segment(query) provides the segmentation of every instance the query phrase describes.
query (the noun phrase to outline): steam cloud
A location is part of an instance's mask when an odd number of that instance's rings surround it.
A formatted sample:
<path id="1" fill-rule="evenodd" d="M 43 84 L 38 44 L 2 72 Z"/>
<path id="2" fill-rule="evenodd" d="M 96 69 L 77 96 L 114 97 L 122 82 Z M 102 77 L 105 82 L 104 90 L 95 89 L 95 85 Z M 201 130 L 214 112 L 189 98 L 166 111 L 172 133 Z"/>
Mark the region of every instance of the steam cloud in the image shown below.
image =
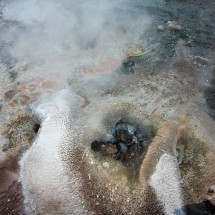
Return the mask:
<path id="1" fill-rule="evenodd" d="M 112 72 L 119 67 L 125 51 L 141 42 L 140 38 L 150 23 L 150 19 L 146 12 L 139 12 L 134 8 L 135 4 L 131 5 L 127 0 L 114 1 L 110 0 L 90 0 L 74 1 L 65 0 L 61 1 L 51 0 L 44 1 L 40 0 L 19 0 L 15 1 L 2 1 L 1 4 L 4 22 L 6 23 L 1 39 L 8 45 L 11 58 L 9 65 L 23 71 L 19 77 L 19 81 L 30 79 L 39 76 L 47 76 L 55 74 L 63 80 L 72 80 L 76 83 L 75 87 L 82 88 L 88 92 L 90 99 L 102 91 L 112 88 L 117 81 L 117 77 Z M 94 68 L 100 68 L 98 74 L 90 77 L 83 72 L 86 69 L 91 69 Z"/>
<path id="2" fill-rule="evenodd" d="M 150 21 L 146 13 L 142 14 L 132 13 L 132 9 L 127 1 L 119 1 L 115 2 L 106 0 L 74 1 L 65 0 L 60 2 L 55 0 L 53 1 L 49 0 L 45 1 L 39 0 L 24 1 L 18 0 L 16 1 L 4 1 L 2 4 L 3 10 L 3 17 L 5 21 L 17 23 L 13 25 L 8 26 L 2 39 L 8 44 L 11 44 L 10 54 L 14 57 L 19 64 L 35 64 L 28 72 L 32 72 L 36 66 L 36 72 L 42 71 L 46 73 L 50 71 L 55 72 L 70 73 L 79 70 L 84 67 L 96 65 L 95 64 L 104 57 L 119 57 L 128 47 L 133 45 L 139 41 L 139 38 L 146 28 Z"/>

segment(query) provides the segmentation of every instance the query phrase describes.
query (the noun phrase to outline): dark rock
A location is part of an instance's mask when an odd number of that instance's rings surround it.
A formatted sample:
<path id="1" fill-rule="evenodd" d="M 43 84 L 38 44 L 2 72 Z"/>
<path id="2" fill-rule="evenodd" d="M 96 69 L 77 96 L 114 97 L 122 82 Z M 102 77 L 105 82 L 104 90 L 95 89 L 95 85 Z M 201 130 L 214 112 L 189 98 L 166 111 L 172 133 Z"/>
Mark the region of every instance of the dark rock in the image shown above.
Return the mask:
<path id="1" fill-rule="evenodd" d="M 10 101 L 12 98 L 13 100 L 13 98 L 16 94 L 17 92 L 14 90 L 11 90 L 7 91 L 4 95 L 4 97 L 6 101 Z"/>
<path id="2" fill-rule="evenodd" d="M 16 80 L 18 73 L 15 71 L 10 71 L 9 73 L 11 81 L 14 82 Z"/>

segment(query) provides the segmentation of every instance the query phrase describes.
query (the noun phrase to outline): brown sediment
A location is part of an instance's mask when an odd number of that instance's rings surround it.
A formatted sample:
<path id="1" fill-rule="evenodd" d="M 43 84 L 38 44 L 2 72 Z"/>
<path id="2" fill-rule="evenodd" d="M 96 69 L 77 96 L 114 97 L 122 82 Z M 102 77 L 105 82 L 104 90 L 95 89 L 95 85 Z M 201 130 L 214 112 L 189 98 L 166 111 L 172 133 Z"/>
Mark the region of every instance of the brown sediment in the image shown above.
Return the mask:
<path id="1" fill-rule="evenodd" d="M 31 143 L 35 135 L 34 127 L 35 123 L 32 121 L 31 117 L 27 114 L 22 114 L 24 115 L 19 115 L 10 122 L 6 127 L 4 134 L 9 140 L 9 145 L 4 149 L 5 155 L 5 159 L 0 162 L 0 215 L 24 215 L 24 198 L 23 198 L 21 185 L 18 181 L 19 173 L 19 165 L 18 163 L 20 158 L 29 146 Z"/>
<path id="2" fill-rule="evenodd" d="M 140 205 L 140 207 L 137 214 L 152 215 L 154 214 L 159 215 L 164 215 L 164 209 L 160 204 L 154 191 L 149 185 L 146 185 L 146 188 L 145 188 L 142 202 L 144 202 L 144 204 Z"/>
<path id="3" fill-rule="evenodd" d="M 102 181 L 104 182 L 102 184 L 99 179 L 94 175 L 90 175 L 90 179 L 88 173 L 89 166 L 88 163 L 86 159 L 82 159 L 80 155 L 83 153 L 81 149 L 77 149 L 73 152 L 78 156 L 75 156 L 75 158 L 72 162 L 72 168 L 80 173 L 80 174 L 82 181 L 82 185 L 80 191 L 81 196 L 84 200 L 84 204 L 86 205 L 86 210 L 90 212 L 94 212 L 94 213 L 99 215 L 108 214 L 121 214 L 120 211 L 120 207 L 117 207 L 117 202 L 112 199 L 107 190 L 104 183 L 108 183 L 109 181 L 109 177 L 104 177 Z M 118 208 L 117 212 L 116 208 Z"/>
<path id="4" fill-rule="evenodd" d="M 206 172 L 207 166 L 206 162 L 207 158 L 206 154 L 208 146 L 208 145 L 195 137 L 190 129 L 187 129 L 183 131 L 178 139 L 177 145 L 178 152 L 181 156 L 181 160 L 179 164 L 179 169 L 185 192 L 189 197 L 190 198 L 186 200 L 190 202 L 188 203 L 196 202 L 200 200 L 204 200 L 206 196 L 208 187 L 208 181 L 207 176 L 209 172 L 208 173 Z M 180 148 L 179 149 L 180 146 L 184 146 Z"/>
<path id="5" fill-rule="evenodd" d="M 144 214 L 148 215 L 152 212 L 160 212 L 157 214 L 162 214 L 162 208 L 157 201 L 154 192 L 148 187 L 144 193 L 144 194 L 136 188 L 129 190 L 126 183 L 124 185 L 124 180 L 120 180 L 125 176 L 121 173 L 114 175 L 107 172 L 104 168 L 100 168 L 96 169 L 92 170 L 92 165 L 89 165 L 88 161 L 78 156 L 83 153 L 79 148 L 73 152 L 77 155 L 72 162 L 72 168 L 79 172 L 82 180 L 82 185 L 80 191 L 81 196 L 84 200 L 84 203 L 86 211 L 100 215 L 107 214 L 129 214 L 133 215 L 138 214 Z M 119 185 L 121 182 L 124 186 Z M 153 207 L 152 204 L 156 204 Z M 148 199 L 152 196 L 153 198 Z M 92 171 L 89 171 L 90 168 Z"/>
<path id="6" fill-rule="evenodd" d="M 158 131 L 152 143 L 151 144 L 140 168 L 139 176 L 139 180 L 141 184 L 146 184 L 153 172 L 157 163 L 157 162 L 165 150 L 168 154 L 168 152 L 173 153 L 173 143 L 176 135 L 178 131 L 178 128 L 174 126 L 169 123 L 164 123 L 160 129 Z"/>
<path id="7" fill-rule="evenodd" d="M 0 182 L 1 186 L 0 189 L 0 193 L 7 191 L 9 186 L 13 183 L 14 180 L 16 180 L 15 173 L 14 175 L 11 171 L 7 170 L 3 167 L 1 168 L 0 169 Z"/>
<path id="8" fill-rule="evenodd" d="M 5 102 L 6 101 L 10 101 L 12 98 L 13 100 L 13 98 L 17 93 L 17 91 L 15 90 L 11 90 L 7 91 L 4 95 Z"/>
<path id="9" fill-rule="evenodd" d="M 26 114 L 21 114 L 12 119 L 10 123 L 7 124 L 5 129 L 4 134 L 9 140 L 9 145 L 10 143 L 11 148 L 18 147 L 28 144 L 30 144 L 32 140 L 35 135 L 33 128 L 35 124 L 30 115 Z"/>
<path id="10" fill-rule="evenodd" d="M 19 168 L 18 162 L 20 157 L 20 150 L 16 148 L 15 149 L 11 149 L 9 153 L 8 151 L 6 157 L 3 162 L 0 162 L 0 214 L 3 215 L 24 215 L 24 197 L 23 199 L 21 184 L 18 182 Z"/>
<path id="11" fill-rule="evenodd" d="M 157 202 L 154 192 L 147 184 L 139 184 L 139 171 L 144 155 L 140 157 L 137 164 L 123 164 L 123 162 L 118 161 L 111 157 L 97 155 L 90 147 L 92 135 L 91 133 L 89 138 L 87 134 L 82 141 L 82 147 L 76 148 L 71 151 L 68 147 L 69 156 L 64 158 L 66 167 L 69 175 L 70 169 L 79 173 L 82 184 L 80 190 L 81 197 L 84 201 L 86 211 L 98 214 L 151 214 L 151 212 L 160 212 L 157 214 L 162 214 L 163 210 Z M 107 128 L 112 125 L 113 118 L 118 118 L 117 115 L 123 113 L 122 115 L 126 115 L 128 122 L 133 123 L 137 120 L 137 124 L 140 122 L 135 114 L 142 116 L 139 110 L 132 109 L 133 105 L 129 106 L 134 112 L 126 114 L 123 110 L 127 108 L 128 104 L 119 104 L 114 113 L 108 114 L 103 118 L 101 123 L 106 124 Z M 146 126 L 153 126 L 148 122 L 143 122 L 142 129 L 144 127 L 150 129 Z M 156 205 L 152 206 L 152 201 Z M 147 199 L 153 196 L 151 200 Z M 146 148 L 146 154 L 148 153 Z"/>
<path id="12" fill-rule="evenodd" d="M 21 187 L 20 183 L 17 182 L 17 180 L 12 180 L 10 186 L 7 187 L 7 189 L 1 192 L 0 193 L 0 214 L 3 215 L 9 215 L 7 214 L 14 215 L 24 215 L 24 202 L 23 204 L 24 199 L 22 195 Z M 9 178 L 6 179 L 9 180 Z"/>
<path id="13" fill-rule="evenodd" d="M 112 162 L 109 170 L 108 170 L 101 166 L 96 167 L 89 164 L 88 156 L 81 156 L 83 153 L 82 149 L 79 148 L 72 152 L 76 155 L 71 162 L 71 168 L 79 172 L 82 180 L 82 185 L 80 190 L 81 198 L 84 199 L 84 203 L 86 211 L 90 212 L 94 212 L 96 214 L 144 214 L 148 215 L 156 212 L 156 214 L 163 214 L 163 209 L 157 201 L 156 196 L 153 191 L 148 185 L 140 186 L 138 184 L 130 186 L 129 183 L 133 183 L 126 176 L 126 171 L 122 171 L 120 165 L 118 165 L 120 169 L 118 173 L 117 168 Z M 112 170 L 110 173 L 110 168 Z"/>
<path id="14" fill-rule="evenodd" d="M 72 153 L 70 160 L 71 167 L 66 166 L 80 173 L 80 178 L 82 179 L 81 194 L 86 206 L 86 210 L 98 214 L 164 214 L 164 210 L 158 201 L 154 190 L 148 184 L 151 176 L 154 172 L 158 161 L 164 153 L 168 153 L 178 160 L 179 165 L 178 169 L 181 180 L 181 188 L 183 195 L 183 200 L 185 204 L 201 201 L 207 196 L 207 190 L 210 183 L 214 184 L 214 179 L 207 179 L 208 173 L 205 172 L 207 168 L 205 164 L 207 159 L 207 144 L 198 139 L 194 134 L 188 120 L 183 118 L 172 119 L 173 123 L 160 121 L 160 128 L 155 132 L 155 136 L 148 149 L 145 156 L 141 162 L 139 168 L 136 166 L 133 168 L 138 169 L 138 174 L 133 176 L 136 180 L 129 176 L 133 170 L 128 167 L 121 162 L 117 161 L 113 158 L 102 157 L 96 154 L 93 150 L 89 149 L 92 136 L 88 138 L 86 133 L 82 143 L 83 148 L 76 148 Z M 102 123 L 106 122 L 108 124 L 112 122 L 108 117 L 115 119 L 118 113 L 121 118 L 120 111 L 120 105 L 111 108 L 117 112 L 104 117 Z M 140 117 L 140 112 L 136 112 L 130 105 L 129 110 Z M 154 121 L 155 115 L 150 121 L 152 125 L 158 123 Z M 180 148 L 181 144 L 184 147 Z M 127 108 L 129 107 L 124 104 Z M 114 109 L 115 107 L 118 111 Z"/>

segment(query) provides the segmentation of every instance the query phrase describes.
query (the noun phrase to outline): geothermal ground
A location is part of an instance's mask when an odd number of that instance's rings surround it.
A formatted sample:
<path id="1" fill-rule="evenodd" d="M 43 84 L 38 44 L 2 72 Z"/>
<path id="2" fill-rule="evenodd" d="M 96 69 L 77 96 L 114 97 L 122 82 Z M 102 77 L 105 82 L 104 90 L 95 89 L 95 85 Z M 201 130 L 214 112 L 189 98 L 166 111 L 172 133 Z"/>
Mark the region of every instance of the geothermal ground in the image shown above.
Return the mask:
<path id="1" fill-rule="evenodd" d="M 201 203 L 206 200 L 215 205 L 215 49 L 215 3 L 211 0 L 190 0 L 186 1 L 172 0 L 131 1 L 121 0 L 117 2 L 109 0 L 70 1 L 14 0 L 0 0 L 0 215 L 9 215 L 24 214 L 28 215 L 109 214 L 189 214 L 189 205 Z"/>

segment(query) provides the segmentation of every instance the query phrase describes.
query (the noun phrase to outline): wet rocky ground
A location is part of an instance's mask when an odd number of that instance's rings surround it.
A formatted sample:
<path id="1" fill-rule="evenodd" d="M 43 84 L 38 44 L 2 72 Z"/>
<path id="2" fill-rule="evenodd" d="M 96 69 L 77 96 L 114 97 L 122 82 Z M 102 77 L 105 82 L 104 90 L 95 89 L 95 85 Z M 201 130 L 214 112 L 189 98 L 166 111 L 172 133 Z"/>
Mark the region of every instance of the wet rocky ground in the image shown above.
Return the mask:
<path id="1" fill-rule="evenodd" d="M 87 76 L 100 73 L 104 70 L 113 69 L 118 76 L 122 75 L 124 83 L 119 81 L 118 85 L 103 92 L 100 102 L 113 98 L 118 103 L 118 98 L 123 99 L 143 109 L 149 118 L 156 116 L 160 117 L 161 127 L 165 127 L 161 132 L 157 142 L 163 143 L 163 139 L 175 132 L 174 129 L 163 126 L 164 121 L 173 122 L 176 117 L 182 131 L 177 138 L 177 156 L 186 202 L 191 203 L 201 201 L 205 198 L 210 198 L 214 201 L 214 189 L 208 187 L 214 186 L 214 169 L 212 155 L 209 150 L 214 151 L 215 126 L 214 122 L 215 114 L 215 66 L 214 62 L 215 52 L 215 5 L 214 1 L 197 1 L 191 0 L 179 1 L 175 0 L 163 1 L 155 0 L 151 1 L 134 1 L 130 7 L 130 13 L 141 14 L 145 9 L 152 19 L 151 23 L 147 29 L 140 37 L 138 45 L 117 58 L 105 58 L 92 69 L 87 67 L 81 73 Z M 48 95 L 67 87 L 76 88 L 77 84 L 73 86 L 73 77 L 56 72 L 45 73 L 41 71 L 33 74 L 27 74 L 36 63 L 28 64 L 18 62 L 10 53 L 10 48 L 13 44 L 0 37 L 0 130 L 1 134 L 0 147 L 2 151 L 0 155 L 0 171 L 1 177 L 0 210 L 1 214 L 24 214 L 22 206 L 23 199 L 17 179 L 19 175 L 18 161 L 25 151 L 31 144 L 37 133 L 39 126 L 32 115 L 29 105 L 46 94 Z M 101 150 L 104 157 L 95 158 L 96 154 L 90 150 L 89 160 L 98 159 L 103 165 L 97 164 L 101 171 L 93 174 L 102 174 L 101 178 L 110 181 L 110 186 L 115 186 L 115 182 L 122 179 L 122 185 L 117 185 L 119 190 L 123 186 L 127 187 L 127 177 L 129 185 L 129 168 L 137 167 L 134 163 L 127 169 L 119 163 L 114 163 L 117 150 L 116 146 L 112 144 L 105 144 Z M 7 34 L 8 29 L 22 28 L 19 23 L 11 21 L 5 21 L 1 13 L 0 18 L 0 25 L 1 35 Z M 145 176 L 138 175 L 140 170 L 145 173 L 152 174 L 142 163 L 144 157 L 140 156 L 137 171 L 131 176 L 143 181 Z M 133 147 L 125 156 L 125 160 L 132 160 L 139 151 Z M 95 206 L 95 210 L 100 214 L 105 207 L 109 207 L 108 203 L 100 199 L 100 203 L 104 208 Z M 96 103 L 88 101 L 89 112 L 98 111 Z M 136 193 L 130 195 L 129 191 L 123 190 L 123 195 L 132 197 L 134 202 L 136 198 Z M 140 202 L 133 203 L 123 204 L 127 210 Z M 152 148 L 160 145 L 156 143 L 152 147 L 148 155 L 147 160 L 154 163 L 150 155 Z M 76 89 L 79 95 L 85 100 L 84 91 Z M 136 180 L 128 186 L 136 188 Z M 118 214 L 126 211 L 118 209 Z M 97 182 L 102 183 L 99 176 Z M 118 12 L 123 13 L 122 7 Z M 91 183 L 88 178 L 86 184 Z M 196 180 L 200 175 L 202 179 Z M 83 178 L 87 177 L 84 172 Z M 4 6 L 1 2 L 0 8 Z M 186 127 L 185 132 L 182 128 Z"/>

